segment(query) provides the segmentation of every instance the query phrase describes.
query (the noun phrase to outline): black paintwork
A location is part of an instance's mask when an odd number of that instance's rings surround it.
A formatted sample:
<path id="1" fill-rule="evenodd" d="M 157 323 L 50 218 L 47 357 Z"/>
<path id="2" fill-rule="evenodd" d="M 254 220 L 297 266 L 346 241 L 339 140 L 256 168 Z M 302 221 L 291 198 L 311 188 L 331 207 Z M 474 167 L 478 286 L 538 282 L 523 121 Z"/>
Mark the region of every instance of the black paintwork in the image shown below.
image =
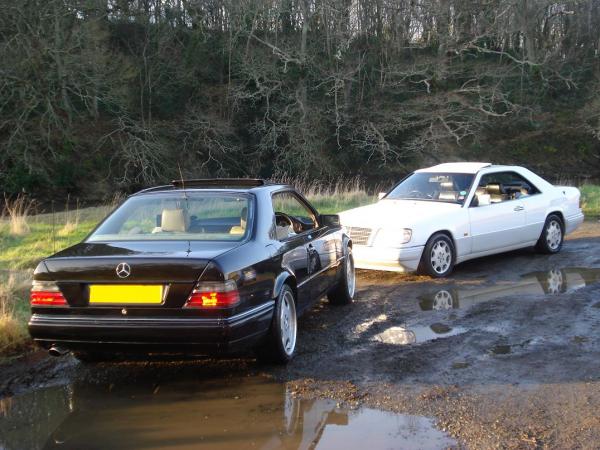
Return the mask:
<path id="1" fill-rule="evenodd" d="M 42 261 L 35 270 L 34 279 L 55 281 L 69 303 L 69 307 L 33 307 L 29 328 L 32 337 L 45 348 L 55 344 L 68 348 L 88 350 L 98 348 L 129 352 L 138 351 L 193 352 L 208 354 L 233 352 L 255 345 L 268 333 L 275 303 L 284 282 L 290 284 L 296 293 L 298 314 L 302 313 L 340 281 L 344 245 L 348 238 L 343 232 L 335 216 L 319 216 L 315 209 L 290 186 L 255 183 L 238 187 L 229 179 L 225 189 L 217 184 L 206 188 L 190 183 L 193 187 L 185 186 L 186 193 L 198 189 L 225 192 L 243 192 L 253 196 L 252 228 L 248 238 L 240 242 L 161 241 L 81 242 Z M 88 285 L 94 283 L 166 284 L 168 288 L 163 305 L 142 306 L 132 305 L 89 306 L 88 301 Z M 319 220 L 317 226 L 281 242 L 275 239 L 275 220 L 271 197 L 275 192 L 292 191 L 299 195 Z M 219 281 L 236 280 L 241 302 L 231 309 L 210 310 L 182 308 L 197 281 Z M 148 189 L 133 195 L 149 195 L 183 190 L 179 184 Z M 126 261 L 131 267 L 131 275 L 124 281 L 116 275 L 116 265 Z"/>

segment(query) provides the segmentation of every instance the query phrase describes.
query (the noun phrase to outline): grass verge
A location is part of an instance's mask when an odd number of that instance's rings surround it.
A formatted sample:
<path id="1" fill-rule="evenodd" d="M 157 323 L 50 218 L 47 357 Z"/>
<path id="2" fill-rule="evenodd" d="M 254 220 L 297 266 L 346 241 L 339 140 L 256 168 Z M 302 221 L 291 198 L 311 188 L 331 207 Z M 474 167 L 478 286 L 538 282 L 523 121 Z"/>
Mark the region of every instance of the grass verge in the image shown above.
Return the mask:
<path id="1" fill-rule="evenodd" d="M 28 347 L 30 343 L 26 328 L 26 325 L 29 314 L 29 306 L 27 296 L 31 278 L 31 270 L 26 271 L 4 271 L 0 272 L 0 355 L 9 355 L 22 351 Z"/>
<path id="2" fill-rule="evenodd" d="M 595 218 L 600 217 L 600 185 L 593 185 L 587 184 L 580 187 L 581 195 L 581 204 L 585 214 L 589 218 Z"/>

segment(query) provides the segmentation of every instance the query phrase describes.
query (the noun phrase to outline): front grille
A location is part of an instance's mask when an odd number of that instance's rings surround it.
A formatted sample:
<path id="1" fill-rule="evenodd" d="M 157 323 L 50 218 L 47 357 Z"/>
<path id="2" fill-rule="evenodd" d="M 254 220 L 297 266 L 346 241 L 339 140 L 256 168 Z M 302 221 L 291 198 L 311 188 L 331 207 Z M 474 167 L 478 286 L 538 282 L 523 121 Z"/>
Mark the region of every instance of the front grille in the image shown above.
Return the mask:
<path id="1" fill-rule="evenodd" d="M 354 227 L 347 227 L 348 234 L 354 245 L 367 245 L 372 231 L 370 228 Z"/>

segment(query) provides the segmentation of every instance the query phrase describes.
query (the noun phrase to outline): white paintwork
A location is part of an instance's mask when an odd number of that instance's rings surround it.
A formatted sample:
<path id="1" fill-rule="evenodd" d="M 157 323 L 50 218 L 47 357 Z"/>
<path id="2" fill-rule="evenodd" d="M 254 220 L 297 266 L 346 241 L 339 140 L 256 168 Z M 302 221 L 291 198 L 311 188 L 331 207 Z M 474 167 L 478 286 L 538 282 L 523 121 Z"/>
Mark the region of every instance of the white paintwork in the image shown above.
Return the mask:
<path id="1" fill-rule="evenodd" d="M 366 246 L 354 243 L 353 250 L 356 268 L 397 271 L 413 271 L 417 269 L 424 246 L 434 233 L 444 231 L 450 234 L 455 245 L 457 263 L 482 256 L 533 246 L 540 236 L 547 216 L 552 212 L 561 214 L 565 223 L 565 234 L 572 232 L 583 222 L 584 217 L 579 205 L 580 191 L 573 187 L 554 186 L 527 169 L 517 166 L 499 166 L 486 163 L 447 163 L 421 170 L 417 172 L 475 173 L 475 179 L 463 205 L 451 203 L 430 201 L 382 199 L 375 204 L 340 212 L 341 223 L 346 227 L 356 227 L 369 228 L 373 230 Z M 535 186 L 540 193 L 502 202 L 478 206 L 470 206 L 481 177 L 487 174 L 506 171 L 515 172 Z M 398 230 L 412 229 L 412 237 L 409 242 L 394 248 L 378 246 L 376 240 L 377 231 L 382 228 Z"/>
<path id="2" fill-rule="evenodd" d="M 435 172 L 452 173 L 456 173 L 475 174 L 484 168 L 491 166 L 491 163 L 483 162 L 455 162 L 451 163 L 445 163 L 430 167 L 422 169 L 417 170 L 414 172 Z"/>

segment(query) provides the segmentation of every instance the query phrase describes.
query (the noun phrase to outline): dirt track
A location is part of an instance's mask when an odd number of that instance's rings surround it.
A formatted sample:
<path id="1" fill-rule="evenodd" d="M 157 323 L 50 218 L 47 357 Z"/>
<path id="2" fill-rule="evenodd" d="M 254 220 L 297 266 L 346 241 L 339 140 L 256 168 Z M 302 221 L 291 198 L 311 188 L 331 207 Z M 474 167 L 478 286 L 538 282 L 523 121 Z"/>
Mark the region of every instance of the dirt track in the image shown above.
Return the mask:
<path id="1" fill-rule="evenodd" d="M 29 391 L 44 385 L 72 382 L 95 383 L 131 383 L 142 379 L 155 381 L 263 373 L 278 380 L 290 382 L 296 395 L 330 397 L 353 405 L 364 404 L 380 408 L 435 417 L 439 426 L 470 448 L 597 448 L 600 440 L 600 266 L 600 223 L 587 223 L 565 243 L 562 253 L 550 257 L 523 250 L 460 264 L 449 280 L 373 272 L 360 272 L 357 299 L 353 305 L 340 308 L 330 307 L 325 300 L 301 319 L 298 356 L 287 368 L 257 366 L 252 360 L 134 363 L 108 364 L 86 369 L 69 357 L 56 360 L 37 353 L 0 366 L 0 397 Z"/>

